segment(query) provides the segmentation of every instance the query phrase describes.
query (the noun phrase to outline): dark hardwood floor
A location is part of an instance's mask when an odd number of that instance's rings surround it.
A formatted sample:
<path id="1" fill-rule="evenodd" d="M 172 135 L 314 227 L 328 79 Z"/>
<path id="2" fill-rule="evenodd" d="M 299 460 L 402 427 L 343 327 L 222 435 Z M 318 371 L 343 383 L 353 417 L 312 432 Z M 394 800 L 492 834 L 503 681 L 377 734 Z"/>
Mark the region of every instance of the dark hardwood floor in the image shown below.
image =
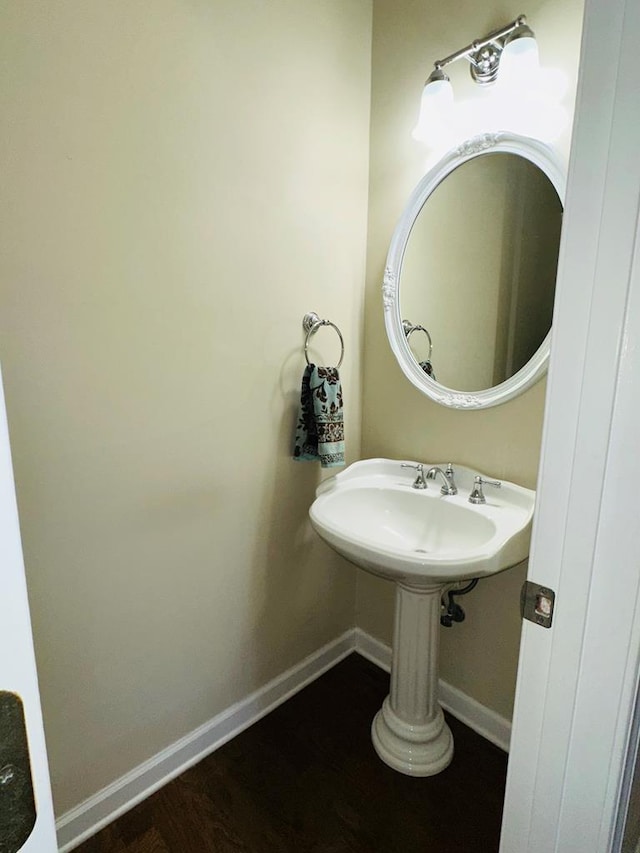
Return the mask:
<path id="1" fill-rule="evenodd" d="M 355 653 L 276 710 L 76 849 L 81 853 L 419 853 L 491 853 L 498 849 L 507 755 L 453 718 L 447 718 L 454 736 L 455 754 L 451 766 L 437 776 L 423 779 L 409 778 L 390 769 L 378 759 L 370 742 L 370 723 L 388 690 L 388 675 Z"/>

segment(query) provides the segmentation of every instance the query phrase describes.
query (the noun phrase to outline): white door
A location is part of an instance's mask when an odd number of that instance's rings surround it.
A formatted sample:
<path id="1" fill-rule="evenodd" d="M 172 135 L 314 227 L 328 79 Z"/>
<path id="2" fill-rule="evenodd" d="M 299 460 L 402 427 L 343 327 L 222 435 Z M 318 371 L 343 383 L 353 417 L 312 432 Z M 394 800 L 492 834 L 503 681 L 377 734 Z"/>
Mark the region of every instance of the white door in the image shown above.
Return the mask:
<path id="1" fill-rule="evenodd" d="M 571 155 L 548 386 L 539 487 L 529 578 L 556 591 L 554 622 L 550 629 L 524 622 L 500 853 L 602 853 L 619 850 L 618 811 L 624 799 L 623 774 L 628 751 L 639 669 L 640 627 L 640 260 L 638 253 L 640 194 L 640 83 L 637 46 L 640 42 L 640 3 L 636 0 L 587 0 L 577 105 Z"/>
<path id="2" fill-rule="evenodd" d="M 29 614 L 3 390 L 0 376 L 0 704 L 0 849 L 9 853 L 20 850 L 26 853 L 52 853 L 57 849 L 46 754 Z"/>

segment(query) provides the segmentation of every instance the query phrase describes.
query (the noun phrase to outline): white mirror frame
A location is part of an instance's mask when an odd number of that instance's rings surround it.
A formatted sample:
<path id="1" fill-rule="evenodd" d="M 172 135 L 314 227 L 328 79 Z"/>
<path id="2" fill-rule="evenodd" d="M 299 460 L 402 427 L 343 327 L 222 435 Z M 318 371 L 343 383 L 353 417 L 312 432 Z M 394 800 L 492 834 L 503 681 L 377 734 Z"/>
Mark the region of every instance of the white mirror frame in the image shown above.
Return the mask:
<path id="1" fill-rule="evenodd" d="M 481 134 L 466 141 L 446 154 L 421 180 L 411 195 L 394 232 L 387 258 L 382 289 L 386 330 L 391 348 L 403 372 L 416 388 L 441 405 L 461 409 L 481 409 L 499 405 L 517 396 L 536 382 L 547 369 L 550 347 L 550 331 L 530 360 L 510 378 L 494 387 L 469 393 L 448 388 L 436 382 L 423 371 L 412 352 L 402 326 L 399 286 L 403 260 L 408 240 L 416 219 L 426 201 L 440 183 L 455 169 L 466 162 L 488 152 L 504 152 L 518 155 L 537 165 L 547 176 L 553 185 L 564 208 L 566 181 L 566 168 L 557 153 L 547 145 L 537 140 L 506 132 Z"/>

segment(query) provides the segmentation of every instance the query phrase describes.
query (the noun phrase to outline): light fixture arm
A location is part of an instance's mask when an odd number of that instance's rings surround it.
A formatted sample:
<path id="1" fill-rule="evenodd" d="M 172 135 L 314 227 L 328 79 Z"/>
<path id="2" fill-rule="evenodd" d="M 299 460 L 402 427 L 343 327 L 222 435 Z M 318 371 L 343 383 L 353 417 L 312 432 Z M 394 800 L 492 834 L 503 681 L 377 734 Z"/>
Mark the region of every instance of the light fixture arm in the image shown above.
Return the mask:
<path id="1" fill-rule="evenodd" d="M 496 78 L 501 54 L 510 35 L 519 28 L 527 28 L 526 16 L 522 15 L 507 25 L 473 41 L 465 47 L 434 63 L 435 70 L 440 71 L 448 65 L 462 58 L 467 59 L 471 66 L 471 75 L 476 82 L 482 84 L 492 83 Z"/>
<path id="2" fill-rule="evenodd" d="M 433 65 L 437 68 L 442 68 L 461 58 L 465 58 L 469 59 L 469 56 L 477 52 L 483 47 L 492 43 L 499 42 L 521 25 L 526 25 L 526 16 L 522 15 L 508 25 L 492 32 L 480 39 L 474 40 L 472 43 L 441 60 L 437 60 Z"/>

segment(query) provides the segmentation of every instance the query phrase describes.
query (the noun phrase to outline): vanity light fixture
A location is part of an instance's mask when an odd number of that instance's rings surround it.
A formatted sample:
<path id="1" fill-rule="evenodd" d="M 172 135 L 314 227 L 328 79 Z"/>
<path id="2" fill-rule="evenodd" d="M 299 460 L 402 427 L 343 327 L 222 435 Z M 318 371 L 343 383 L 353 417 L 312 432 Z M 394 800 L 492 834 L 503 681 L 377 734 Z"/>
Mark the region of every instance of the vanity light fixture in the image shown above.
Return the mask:
<path id="1" fill-rule="evenodd" d="M 525 75 L 536 71 L 538 63 L 538 51 L 534 33 L 527 24 L 525 16 L 521 15 L 509 24 L 484 36 L 441 60 L 436 61 L 423 89 L 419 119 L 413 133 L 414 138 L 424 140 L 428 134 L 428 128 L 435 121 L 441 120 L 453 102 L 453 91 L 450 79 L 442 69 L 461 58 L 469 61 L 471 78 L 481 86 L 488 86 L 496 81 L 502 65 L 502 73 L 522 80 Z"/>

